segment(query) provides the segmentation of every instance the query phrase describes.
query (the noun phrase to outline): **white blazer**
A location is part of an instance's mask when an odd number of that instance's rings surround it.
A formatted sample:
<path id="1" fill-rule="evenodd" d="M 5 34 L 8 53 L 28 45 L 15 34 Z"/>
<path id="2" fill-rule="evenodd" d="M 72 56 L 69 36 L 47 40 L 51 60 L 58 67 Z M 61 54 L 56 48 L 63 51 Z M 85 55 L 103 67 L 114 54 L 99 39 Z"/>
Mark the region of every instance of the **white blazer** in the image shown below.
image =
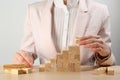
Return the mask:
<path id="1" fill-rule="evenodd" d="M 36 54 L 40 59 L 41 63 L 43 63 L 47 60 L 48 60 L 52 57 L 56 55 L 57 52 L 56 47 L 53 40 L 54 36 L 53 38 L 51 34 L 52 28 L 51 23 L 53 23 L 52 18 L 51 9 L 53 9 L 52 7 L 54 4 L 54 0 L 45 0 L 43 1 L 39 1 L 41 2 L 34 3 L 28 6 L 26 19 L 25 26 L 25 32 L 22 43 L 21 47 L 21 51 L 22 50 L 29 52 L 33 54 Z M 109 13 L 107 8 L 105 5 L 95 2 L 91 0 L 81 0 L 79 4 L 79 8 L 77 13 L 76 22 L 77 23 L 73 24 L 77 26 L 73 28 L 74 32 L 73 35 L 75 39 L 76 36 L 80 36 L 93 35 L 100 35 L 102 39 L 106 42 L 109 47 L 111 48 L 110 30 L 109 19 Z M 95 61 L 92 61 L 90 60 L 93 54 L 93 52 L 88 49 L 81 47 L 80 46 L 81 51 L 80 54 L 80 58 L 81 64 L 94 64 Z M 110 58 L 102 63 L 100 64 L 108 64 L 112 65 L 114 61 L 114 58 L 113 53 Z"/>

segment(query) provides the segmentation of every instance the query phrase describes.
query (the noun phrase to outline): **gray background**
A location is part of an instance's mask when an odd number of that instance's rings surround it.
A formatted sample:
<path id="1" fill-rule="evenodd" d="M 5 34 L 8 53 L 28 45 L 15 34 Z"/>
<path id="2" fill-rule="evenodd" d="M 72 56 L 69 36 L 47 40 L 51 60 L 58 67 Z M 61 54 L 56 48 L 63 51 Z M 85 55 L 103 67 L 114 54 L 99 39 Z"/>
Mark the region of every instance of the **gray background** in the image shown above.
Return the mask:
<path id="1" fill-rule="evenodd" d="M 23 34 L 23 30 L 24 20 L 26 13 L 26 8 L 28 4 L 38 1 L 41 1 L 39 0 L 1 0 L 0 3 L 0 65 L 10 63 L 12 62 L 14 53 L 19 49 L 21 41 Z M 111 25 L 112 41 L 112 49 L 114 53 L 116 58 L 117 64 L 120 64 L 120 52 L 119 54 L 120 50 L 120 36 L 119 38 L 120 33 L 119 29 L 120 29 L 119 27 L 120 23 L 120 14 L 119 16 L 120 12 L 119 7 L 120 7 L 119 2 L 120 4 L 120 0 L 96 0 L 107 5 L 109 9 L 111 16 Z M 38 60 L 36 60 L 35 64 L 38 64 Z"/>

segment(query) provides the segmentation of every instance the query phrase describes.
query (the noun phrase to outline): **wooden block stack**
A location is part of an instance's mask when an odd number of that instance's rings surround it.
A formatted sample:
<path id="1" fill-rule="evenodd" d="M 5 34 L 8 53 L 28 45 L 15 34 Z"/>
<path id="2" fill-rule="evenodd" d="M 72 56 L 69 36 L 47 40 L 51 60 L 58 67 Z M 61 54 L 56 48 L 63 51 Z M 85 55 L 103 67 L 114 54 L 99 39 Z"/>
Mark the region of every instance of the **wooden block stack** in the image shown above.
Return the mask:
<path id="1" fill-rule="evenodd" d="M 55 58 L 51 58 L 50 61 L 46 61 L 45 64 L 41 64 L 39 68 L 39 71 L 42 72 L 55 72 L 56 70 L 56 59 Z"/>
<path id="2" fill-rule="evenodd" d="M 52 71 L 67 72 L 76 72 L 80 71 L 80 47 L 78 45 L 74 45 L 72 46 L 68 46 L 68 48 L 64 50 L 62 50 L 60 54 L 59 52 L 56 56 L 56 58 L 51 58 L 50 61 L 48 61 L 46 62 L 44 68 L 41 64 L 40 69 L 39 71 L 41 72 L 45 71 L 49 72 Z M 78 40 L 77 38 L 75 42 L 78 43 L 79 38 Z"/>
<path id="3" fill-rule="evenodd" d="M 3 70 L 4 68 L 5 73 L 14 74 L 18 74 L 16 75 L 23 74 L 27 74 L 31 72 L 31 69 L 30 68 L 26 68 L 24 64 L 5 64 L 7 65 L 3 65 Z"/>
<path id="4" fill-rule="evenodd" d="M 68 47 L 69 49 L 69 67 L 68 65 L 69 71 L 71 71 L 75 72 L 80 71 L 80 50 L 79 46 L 70 46 Z"/>

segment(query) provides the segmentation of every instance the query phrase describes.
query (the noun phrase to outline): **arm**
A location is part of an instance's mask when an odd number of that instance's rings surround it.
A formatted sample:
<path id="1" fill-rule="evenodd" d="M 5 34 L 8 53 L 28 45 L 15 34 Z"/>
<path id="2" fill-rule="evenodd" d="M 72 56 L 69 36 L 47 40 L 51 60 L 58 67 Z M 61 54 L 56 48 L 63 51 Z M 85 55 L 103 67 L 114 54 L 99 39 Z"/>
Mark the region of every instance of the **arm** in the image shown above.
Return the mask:
<path id="1" fill-rule="evenodd" d="M 30 9 L 28 6 L 27 13 L 25 23 L 24 36 L 22 42 L 21 48 L 20 49 L 14 56 L 14 63 L 23 64 L 24 64 L 28 67 L 31 67 L 33 65 L 34 61 L 37 57 L 37 56 L 35 48 L 34 40 L 32 32 L 32 28 L 30 20 Z"/>
<path id="2" fill-rule="evenodd" d="M 34 60 L 38 57 L 37 56 L 35 46 L 34 40 L 33 36 L 31 23 L 30 16 L 30 7 L 28 6 L 26 18 L 25 23 L 24 27 L 25 26 L 24 30 L 24 34 L 21 46 L 20 50 L 26 51 L 28 53 L 32 56 Z"/>
<path id="3" fill-rule="evenodd" d="M 96 55 L 95 54 L 96 61 L 98 65 L 111 65 L 115 64 L 115 59 L 113 54 L 111 50 L 111 40 L 110 27 L 110 19 L 108 11 L 108 9 L 106 10 L 108 15 L 108 17 L 107 15 L 103 21 L 103 23 L 101 29 L 98 34 L 99 35 L 100 35 L 102 39 L 106 44 L 109 48 L 110 50 L 110 54 L 103 59 L 99 59 L 101 58 L 99 57 Z"/>
<path id="4" fill-rule="evenodd" d="M 102 22 L 101 27 L 97 35 L 99 36 L 90 35 L 92 36 L 87 36 L 80 38 L 80 45 L 82 45 L 87 48 L 90 48 L 95 54 L 94 53 L 95 57 L 95 58 L 97 65 L 103 66 L 108 65 L 113 65 L 115 61 L 114 55 L 113 54 L 111 50 L 111 45 L 110 30 L 109 15 L 109 13 L 107 7 L 105 7 L 103 8 L 102 17 Z"/>

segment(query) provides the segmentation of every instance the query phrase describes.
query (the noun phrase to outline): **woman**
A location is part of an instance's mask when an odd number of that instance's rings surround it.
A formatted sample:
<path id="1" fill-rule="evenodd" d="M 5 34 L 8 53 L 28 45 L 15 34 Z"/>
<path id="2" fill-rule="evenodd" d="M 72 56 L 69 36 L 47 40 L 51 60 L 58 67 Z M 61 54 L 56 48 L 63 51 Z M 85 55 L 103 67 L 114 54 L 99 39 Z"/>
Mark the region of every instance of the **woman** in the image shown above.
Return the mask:
<path id="1" fill-rule="evenodd" d="M 79 43 L 81 52 L 80 53 L 80 61 L 82 65 L 87 65 L 85 64 L 94 65 L 113 65 L 114 63 L 114 57 L 112 52 L 111 51 L 111 43 L 110 34 L 109 27 L 110 29 L 109 22 L 109 13 L 107 8 L 105 5 L 95 2 L 91 0 L 45 0 L 29 5 L 27 11 L 27 15 L 25 25 L 25 33 L 22 44 L 21 49 L 15 54 L 14 59 L 14 63 L 23 63 L 28 67 L 32 67 L 34 61 L 38 56 L 41 64 L 48 60 L 52 57 L 56 55 L 56 53 L 61 51 L 63 49 L 69 45 L 73 45 L 74 44 L 73 40 L 77 37 L 79 37 Z"/>

